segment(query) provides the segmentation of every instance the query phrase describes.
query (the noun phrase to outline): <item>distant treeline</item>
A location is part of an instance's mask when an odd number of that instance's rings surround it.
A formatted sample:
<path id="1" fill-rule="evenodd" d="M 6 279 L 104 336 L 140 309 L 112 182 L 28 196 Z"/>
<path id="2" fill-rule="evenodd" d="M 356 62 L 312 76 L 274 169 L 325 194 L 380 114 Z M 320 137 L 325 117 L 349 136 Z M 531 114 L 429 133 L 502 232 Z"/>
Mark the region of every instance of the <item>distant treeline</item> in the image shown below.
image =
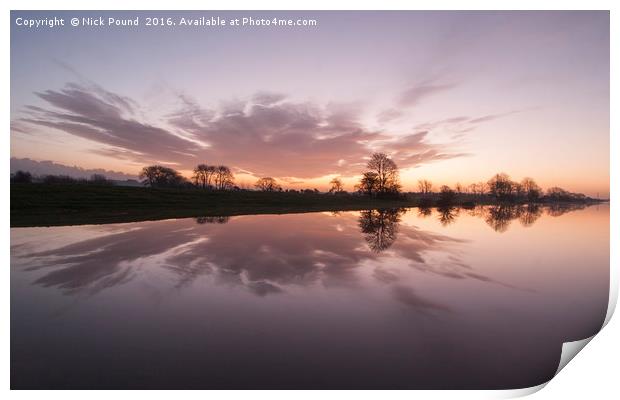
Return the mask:
<path id="1" fill-rule="evenodd" d="M 31 183 L 54 184 L 83 184 L 106 185 L 113 185 L 118 183 L 120 181 L 111 180 L 101 174 L 94 174 L 87 178 L 78 178 L 66 175 L 41 175 L 39 176 L 33 175 L 29 172 L 19 170 L 11 174 L 11 183 Z M 129 180 L 125 182 L 139 184 L 139 182 Z"/>
<path id="2" fill-rule="evenodd" d="M 525 203 L 548 202 L 582 202 L 594 200 L 580 193 L 573 193 L 558 187 L 551 187 L 545 191 L 531 178 L 527 177 L 518 182 L 514 181 L 505 173 L 498 173 L 486 182 L 473 183 L 466 186 L 457 183 L 453 188 L 446 185 L 440 186 L 438 191 L 434 191 L 433 182 L 422 178 L 418 182 L 418 192 L 403 193 L 399 178 L 399 170 L 395 162 L 384 153 L 373 153 L 370 158 L 359 182 L 351 193 L 345 191 L 341 179 L 337 177 L 330 180 L 330 188 L 327 193 L 335 195 L 359 195 L 375 197 L 411 199 L 413 197 L 422 206 L 428 205 L 473 204 L 484 202 L 516 202 Z M 139 175 L 142 185 L 155 188 L 190 188 L 217 191 L 242 190 L 256 190 L 268 192 L 320 193 L 319 189 L 284 189 L 278 181 L 271 177 L 260 177 L 252 187 L 244 185 L 236 185 L 234 175 L 229 167 L 222 165 L 199 164 L 194 168 L 192 177 L 188 179 L 172 168 L 159 165 L 152 165 L 143 168 Z M 117 183 L 99 174 L 92 175 L 89 179 L 77 178 L 61 175 L 48 175 L 34 178 L 29 172 L 18 171 L 11 175 L 11 183 L 78 184 L 109 185 Z"/>

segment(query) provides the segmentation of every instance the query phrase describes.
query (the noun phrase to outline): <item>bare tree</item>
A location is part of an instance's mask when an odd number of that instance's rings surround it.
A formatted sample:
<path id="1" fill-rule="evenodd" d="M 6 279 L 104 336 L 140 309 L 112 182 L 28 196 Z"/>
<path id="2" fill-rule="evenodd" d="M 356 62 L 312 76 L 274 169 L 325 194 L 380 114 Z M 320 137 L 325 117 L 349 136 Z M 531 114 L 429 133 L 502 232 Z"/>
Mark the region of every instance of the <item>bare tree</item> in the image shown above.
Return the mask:
<path id="1" fill-rule="evenodd" d="M 138 177 L 143 180 L 142 183 L 152 187 L 168 187 L 179 186 L 185 182 L 185 179 L 174 169 L 158 165 L 154 165 L 152 166 L 144 167 Z"/>
<path id="2" fill-rule="evenodd" d="M 503 173 L 497 174 L 487 182 L 490 194 L 494 196 L 500 200 L 506 200 L 510 198 L 513 194 L 514 189 L 515 185 L 507 174 Z"/>
<path id="3" fill-rule="evenodd" d="M 367 164 L 367 168 L 370 172 L 374 172 L 376 175 L 376 190 L 377 194 L 398 193 L 400 189 L 398 168 L 395 162 L 389 158 L 385 153 L 374 153 Z"/>
<path id="4" fill-rule="evenodd" d="M 463 186 L 458 182 L 457 182 L 455 186 L 455 192 L 458 194 L 460 194 L 464 192 Z"/>
<path id="5" fill-rule="evenodd" d="M 336 177 L 331 180 L 330 183 L 331 186 L 329 190 L 329 193 L 340 193 L 344 191 L 343 188 L 342 181 L 338 178 Z"/>
<path id="6" fill-rule="evenodd" d="M 420 179 L 422 180 L 418 180 L 418 188 L 421 193 L 426 194 L 431 193 L 432 191 L 432 182 L 428 180 L 424 179 Z"/>
<path id="7" fill-rule="evenodd" d="M 203 188 L 210 188 L 212 179 L 216 172 L 216 167 L 205 164 L 199 164 L 194 168 L 193 173 L 194 171 L 193 179 L 195 184 Z"/>
<path id="8" fill-rule="evenodd" d="M 541 196 L 542 190 L 535 181 L 531 178 L 525 177 L 521 182 L 522 189 L 527 197 L 528 201 L 533 202 L 537 201 Z"/>
<path id="9" fill-rule="evenodd" d="M 482 182 L 478 182 L 480 183 L 473 183 L 469 185 L 469 190 L 472 194 L 481 196 L 485 194 L 486 194 L 486 184 Z"/>
<path id="10" fill-rule="evenodd" d="M 214 184 L 217 190 L 224 190 L 231 189 L 234 184 L 234 177 L 229 167 L 221 165 L 215 168 L 214 179 Z"/>
<path id="11" fill-rule="evenodd" d="M 374 172 L 365 172 L 362 176 L 359 184 L 355 186 L 356 190 L 364 194 L 371 195 L 377 193 L 378 189 L 378 175 Z"/>
<path id="12" fill-rule="evenodd" d="M 281 190 L 281 187 L 274 178 L 268 177 L 263 177 L 258 180 L 255 185 L 256 188 L 262 191 L 270 191 L 268 192 Z"/>

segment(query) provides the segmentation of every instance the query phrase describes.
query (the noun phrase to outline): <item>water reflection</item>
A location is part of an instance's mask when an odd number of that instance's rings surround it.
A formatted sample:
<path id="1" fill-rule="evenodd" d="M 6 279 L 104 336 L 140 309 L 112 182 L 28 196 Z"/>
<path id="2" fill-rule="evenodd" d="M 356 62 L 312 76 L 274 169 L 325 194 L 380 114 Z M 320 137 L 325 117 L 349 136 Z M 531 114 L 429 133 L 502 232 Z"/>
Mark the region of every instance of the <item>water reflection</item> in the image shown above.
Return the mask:
<path id="1" fill-rule="evenodd" d="M 196 223 L 200 224 L 211 223 L 215 223 L 222 224 L 226 223 L 230 220 L 230 216 L 202 216 L 204 217 L 199 217 L 195 218 L 196 222 Z"/>
<path id="2" fill-rule="evenodd" d="M 399 230 L 401 235 L 399 246 L 393 247 L 393 254 L 403 258 L 420 268 L 425 268 L 424 253 L 444 248 L 446 244 L 460 242 L 447 236 L 425 231 L 413 226 L 398 227 L 405 210 L 363 210 L 357 218 L 354 213 L 332 214 L 318 214 L 310 218 L 305 215 L 235 217 L 234 224 L 223 225 L 227 219 L 205 217 L 192 224 L 185 220 L 150 222 L 122 225 L 102 236 L 81 240 L 46 250 L 21 254 L 18 247 L 12 248 L 15 261 L 23 258 L 29 271 L 45 271 L 33 283 L 46 287 L 58 287 L 68 295 L 84 290 L 94 293 L 106 288 L 125 283 L 135 277 L 142 265 L 156 265 L 174 273 L 178 279 L 177 286 L 181 287 L 189 284 L 199 277 L 209 275 L 220 284 L 244 286 L 252 292 L 261 296 L 282 292 L 287 285 L 308 285 L 320 282 L 325 285 L 353 285 L 356 280 L 355 270 L 363 262 L 376 259 L 395 243 Z"/>
<path id="3" fill-rule="evenodd" d="M 128 226 L 122 224 L 108 234 L 94 238 L 76 241 L 56 248 L 22 254 L 17 246 L 12 247 L 12 254 L 15 259 L 22 257 L 27 261 L 26 269 L 47 271 L 33 282 L 44 287 L 57 287 L 68 295 L 84 290 L 92 293 L 130 281 L 136 274 L 136 270 L 145 263 L 156 264 L 176 274 L 178 287 L 188 285 L 200 276 L 209 275 L 222 284 L 243 286 L 259 296 L 282 292 L 287 285 L 307 285 L 319 282 L 332 285 L 354 285 L 356 268 L 365 261 L 379 259 L 381 253 L 391 249 L 391 255 L 402 257 L 414 268 L 447 277 L 458 278 L 472 278 L 484 281 L 493 280 L 474 272 L 454 254 L 450 254 L 450 244 L 458 243 L 462 240 L 423 230 L 411 225 L 401 226 L 401 220 L 407 209 L 362 210 L 356 219 L 354 213 L 322 213 L 313 218 L 306 218 L 302 215 L 243 217 L 236 217 L 234 227 L 211 229 L 210 225 L 225 225 L 232 217 L 202 217 L 194 219 L 198 225 L 191 225 L 185 220 L 139 223 Z M 514 206 L 479 206 L 463 212 L 483 219 L 496 232 L 506 232 L 513 220 L 518 219 L 523 226 L 531 226 L 543 213 L 543 207 L 536 205 Z M 438 220 L 442 226 L 454 224 L 462 210 L 454 207 L 441 207 L 436 210 Z M 444 250 L 449 257 L 440 264 L 427 262 L 425 255 L 434 250 Z M 545 208 L 549 215 L 557 216 L 580 208 L 574 207 Z M 417 214 L 422 217 L 433 214 L 431 209 L 420 209 Z M 369 251 L 359 246 L 362 237 Z M 385 274 L 378 273 L 379 278 L 385 280 Z"/>
<path id="4" fill-rule="evenodd" d="M 398 225 L 401 220 L 401 215 L 405 213 L 406 209 L 385 209 L 381 210 L 369 210 L 360 212 L 359 223 L 360 229 L 371 250 L 375 252 L 381 252 L 387 249 L 393 244 L 397 237 Z"/>
<path id="5" fill-rule="evenodd" d="M 562 342 L 591 336 L 599 329 L 607 307 L 608 273 L 608 209 L 577 211 L 576 207 L 552 208 L 530 205 L 459 208 L 398 209 L 299 214 L 196 218 L 123 224 L 45 228 L 11 229 L 11 367 L 13 388 L 290 388 L 384 388 L 511 388 L 531 386 L 551 377 L 556 370 Z"/>
<path id="6" fill-rule="evenodd" d="M 446 226 L 454 223 L 459 214 L 460 209 L 455 207 L 447 206 L 442 206 L 437 209 L 439 216 L 438 218 L 442 226 Z"/>

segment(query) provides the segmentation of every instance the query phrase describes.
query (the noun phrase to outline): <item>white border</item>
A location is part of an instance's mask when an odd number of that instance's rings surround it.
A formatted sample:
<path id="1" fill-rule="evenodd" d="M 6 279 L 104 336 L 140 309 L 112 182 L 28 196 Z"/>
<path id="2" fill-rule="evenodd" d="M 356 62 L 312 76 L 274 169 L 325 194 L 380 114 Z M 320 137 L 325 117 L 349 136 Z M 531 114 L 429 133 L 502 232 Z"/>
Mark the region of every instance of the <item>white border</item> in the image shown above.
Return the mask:
<path id="1" fill-rule="evenodd" d="M 5 24 L 2 28 L 3 38 L 1 45 L 5 60 L 2 64 L 4 93 L 1 97 L 1 112 L 6 132 L 2 137 L 2 148 L 6 152 L 1 161 L 5 168 L 0 176 L 0 197 L 3 227 L 2 231 L 4 278 L 3 284 L 4 294 L 0 300 L 2 313 L 0 336 L 2 357 L 0 377 L 4 389 L 8 391 L 10 370 L 10 336 L 9 332 L 10 292 L 9 268 L 10 262 L 9 245 L 9 183 L 10 137 L 9 133 L 10 115 L 10 78 L 8 57 L 10 45 L 10 10 L 124 10 L 298 10 L 383 9 L 402 10 L 406 9 L 433 10 L 611 10 L 611 71 L 618 71 L 618 53 L 617 49 L 619 34 L 617 15 L 620 2 L 599 0 L 581 1 L 545 1 L 541 0 L 501 1 L 478 0 L 465 2 L 454 0 L 416 1 L 376 1 L 360 0 L 353 2 L 334 0 L 303 0 L 299 1 L 269 0 L 258 2 L 247 0 L 210 1 L 182 0 L 167 1 L 159 0 L 130 4 L 125 0 L 90 1 L 66 0 L 57 0 L 53 2 L 38 0 L 4 0 Z M 549 383 L 549 388 L 535 394 L 541 398 L 580 398 L 598 393 L 617 393 L 615 366 L 619 347 L 615 337 L 619 337 L 620 328 L 617 321 L 613 322 L 592 340 L 591 349 L 580 356 L 580 361 L 572 363 L 560 374 Z M 414 396 L 422 396 L 426 398 L 500 398 L 521 396 L 540 390 L 545 384 L 535 388 L 503 391 L 375 391 L 323 391 L 319 393 L 308 391 L 214 391 L 206 395 L 226 399 L 251 396 L 260 399 L 288 399 L 292 397 L 315 400 L 316 396 L 335 398 L 345 395 L 361 399 L 385 396 L 395 399 L 409 399 Z M 620 241 L 618 218 L 616 210 L 617 187 L 612 183 L 618 180 L 618 150 L 620 146 L 616 131 L 618 124 L 617 116 L 611 113 L 610 130 L 611 192 L 611 280 L 610 303 L 605 324 L 609 322 L 617 301 L 618 291 L 618 254 L 617 245 Z M 49 391 L 45 393 L 24 391 L 17 391 L 8 393 L 16 398 L 42 395 L 53 400 L 85 396 L 103 398 L 110 395 L 105 392 L 71 392 Z M 194 391 L 152 391 L 141 395 L 157 398 L 180 395 L 195 398 L 202 398 L 206 392 Z M 618 79 L 611 73 L 611 110 L 617 110 Z M 135 396 L 133 391 L 116 391 L 114 395 L 124 397 Z M 573 343 L 568 348 L 578 346 Z M 569 357 L 563 353 L 563 358 Z"/>

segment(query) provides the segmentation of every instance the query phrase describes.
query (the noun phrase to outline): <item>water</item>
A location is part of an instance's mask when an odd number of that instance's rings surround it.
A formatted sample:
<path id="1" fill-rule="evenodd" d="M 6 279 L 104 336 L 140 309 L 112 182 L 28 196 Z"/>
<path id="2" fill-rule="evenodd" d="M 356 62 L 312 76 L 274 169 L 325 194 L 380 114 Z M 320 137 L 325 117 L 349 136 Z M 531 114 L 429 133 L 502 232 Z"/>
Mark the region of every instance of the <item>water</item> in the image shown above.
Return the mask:
<path id="1" fill-rule="evenodd" d="M 285 388 L 294 389 L 365 388 L 409 389 L 468 388 L 487 389 L 528 387 L 549 380 L 557 369 L 562 343 L 587 337 L 599 331 L 606 313 L 609 287 L 609 206 L 601 205 L 584 208 L 517 208 L 479 207 L 475 209 L 403 210 L 200 218 L 103 225 L 11 229 L 11 384 L 13 388 Z"/>

